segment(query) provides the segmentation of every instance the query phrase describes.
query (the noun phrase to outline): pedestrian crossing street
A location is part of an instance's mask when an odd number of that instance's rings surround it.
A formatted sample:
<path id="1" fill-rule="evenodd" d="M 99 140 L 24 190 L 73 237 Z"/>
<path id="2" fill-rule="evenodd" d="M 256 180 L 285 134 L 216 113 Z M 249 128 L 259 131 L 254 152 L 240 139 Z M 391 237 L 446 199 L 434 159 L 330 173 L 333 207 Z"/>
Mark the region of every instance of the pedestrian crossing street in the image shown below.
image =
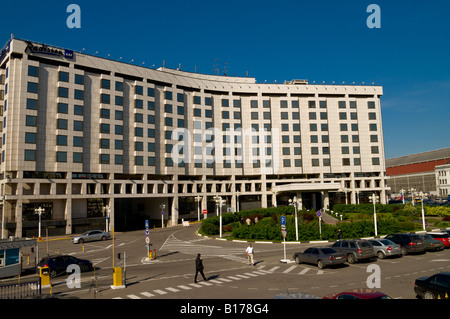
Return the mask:
<path id="1" fill-rule="evenodd" d="M 323 275 L 326 271 L 307 267 L 295 264 L 297 265 L 286 265 L 269 267 L 265 266 L 260 266 L 256 268 L 256 270 L 244 272 L 240 274 L 231 275 L 219 278 L 219 277 L 211 279 L 207 281 L 200 281 L 197 283 L 184 284 L 171 287 L 167 287 L 163 289 L 156 289 L 149 291 L 144 291 L 139 293 L 126 295 L 126 297 L 116 297 L 112 299 L 134 299 L 155 298 L 172 293 L 184 292 L 216 285 L 221 285 L 258 277 L 262 277 L 271 274 L 275 272 L 279 273 L 295 275 Z"/>

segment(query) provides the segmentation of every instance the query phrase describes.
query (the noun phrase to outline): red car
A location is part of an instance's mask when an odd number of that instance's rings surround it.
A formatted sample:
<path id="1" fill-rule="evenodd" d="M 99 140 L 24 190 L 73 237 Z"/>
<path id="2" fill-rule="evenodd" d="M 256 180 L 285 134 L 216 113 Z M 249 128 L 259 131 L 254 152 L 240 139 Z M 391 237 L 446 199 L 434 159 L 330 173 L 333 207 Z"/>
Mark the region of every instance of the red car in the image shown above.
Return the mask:
<path id="1" fill-rule="evenodd" d="M 450 247 L 450 243 L 449 236 L 450 236 L 448 233 L 440 232 L 429 232 L 426 234 L 428 234 L 434 238 L 435 239 L 440 241 L 444 243 L 446 249 Z"/>
<path id="2" fill-rule="evenodd" d="M 323 297 L 322 299 L 392 299 L 391 297 L 381 292 L 370 289 L 364 288 L 360 288 L 362 289 L 358 289 L 348 290 L 343 292 L 330 294 Z"/>

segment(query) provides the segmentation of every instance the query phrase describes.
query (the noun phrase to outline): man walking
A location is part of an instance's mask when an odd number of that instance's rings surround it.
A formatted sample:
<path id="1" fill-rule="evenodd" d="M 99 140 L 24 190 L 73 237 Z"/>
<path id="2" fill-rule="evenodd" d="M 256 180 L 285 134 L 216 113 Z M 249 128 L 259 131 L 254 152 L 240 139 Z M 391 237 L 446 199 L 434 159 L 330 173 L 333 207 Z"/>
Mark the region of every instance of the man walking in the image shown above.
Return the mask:
<path id="1" fill-rule="evenodd" d="M 253 249 L 252 244 L 249 244 L 249 245 L 246 250 L 246 251 L 248 258 L 248 264 L 254 265 L 254 247 Z"/>
<path id="2" fill-rule="evenodd" d="M 204 267 L 202 261 L 201 255 L 200 252 L 197 256 L 196 261 L 196 271 L 195 276 L 194 283 L 197 283 L 197 276 L 199 271 L 205 281 L 207 281 L 203 272 Z"/>

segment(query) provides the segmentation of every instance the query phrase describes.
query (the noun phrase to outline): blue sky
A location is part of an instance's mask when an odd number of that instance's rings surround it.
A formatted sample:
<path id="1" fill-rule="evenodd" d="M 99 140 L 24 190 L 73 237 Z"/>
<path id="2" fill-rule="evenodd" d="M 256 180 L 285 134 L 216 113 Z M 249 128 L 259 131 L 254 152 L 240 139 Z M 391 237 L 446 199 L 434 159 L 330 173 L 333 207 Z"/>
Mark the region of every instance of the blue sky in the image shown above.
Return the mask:
<path id="1" fill-rule="evenodd" d="M 418 0 L 362 0 L 268 1 L 264 0 L 190 1 L 183 0 L 155 1 L 84 1 L 76 0 L 32 1 L 2 0 L 0 24 L 0 42 L 5 43 L 13 32 L 16 37 L 54 45 L 114 59 L 122 57 L 122 61 L 158 67 L 165 61 L 167 67 L 176 68 L 181 64 L 182 70 L 212 74 L 217 67 L 222 75 L 225 69 L 228 75 L 245 76 L 247 72 L 259 82 L 280 82 L 293 79 L 306 79 L 320 83 L 370 84 L 383 85 L 382 109 L 386 159 L 450 146 L 450 0 Z M 370 14 L 365 11 L 370 4 L 378 4 L 381 10 L 381 29 L 369 29 L 365 21 Z M 66 22 L 70 13 L 66 12 L 68 5 L 74 3 L 81 7 L 81 29 L 69 29 Z"/>

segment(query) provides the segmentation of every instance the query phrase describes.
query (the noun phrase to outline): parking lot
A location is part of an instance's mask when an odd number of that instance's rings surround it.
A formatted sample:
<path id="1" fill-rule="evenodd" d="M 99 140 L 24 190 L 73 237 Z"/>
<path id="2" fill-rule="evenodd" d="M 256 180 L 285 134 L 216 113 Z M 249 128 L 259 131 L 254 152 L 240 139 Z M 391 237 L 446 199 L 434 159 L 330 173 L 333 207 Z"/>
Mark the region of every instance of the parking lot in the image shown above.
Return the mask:
<path id="1" fill-rule="evenodd" d="M 196 225 L 184 228 L 178 227 L 151 231 L 152 247 L 157 252 L 157 259 L 152 262 L 144 262 L 145 253 L 144 232 L 129 232 L 116 235 L 114 256 L 116 267 L 124 267 L 123 257 L 126 252 L 126 289 L 112 290 L 112 240 L 86 243 L 84 252 L 80 245 L 71 243 L 70 239 L 56 240 L 49 242 L 50 253 L 57 252 L 91 260 L 96 266 L 96 272 L 82 273 L 82 286 L 78 289 L 69 289 L 65 284 L 65 276 L 54 278 L 53 294 L 63 298 L 142 299 L 180 299 L 184 298 L 217 299 L 237 298 L 270 299 L 281 293 L 307 293 L 320 297 L 345 290 L 370 287 L 383 292 L 395 299 L 416 299 L 414 291 L 414 282 L 416 278 L 450 270 L 450 250 L 413 254 L 404 256 L 381 259 L 374 258 L 350 264 L 346 263 L 340 266 L 320 268 L 312 264 L 296 264 L 293 259 L 293 254 L 309 247 L 330 246 L 334 243 L 322 244 L 288 244 L 286 250 L 289 263 L 280 263 L 283 256 L 283 245 L 279 243 L 269 244 L 254 242 L 256 266 L 248 265 L 245 250 L 247 243 L 218 240 L 200 237 L 195 234 Z M 195 273 L 194 261 L 197 253 L 202 253 L 204 260 L 205 274 L 210 280 L 195 285 L 193 280 Z M 122 259 L 116 257 L 120 252 Z M 44 248 L 47 243 L 40 243 Z"/>

